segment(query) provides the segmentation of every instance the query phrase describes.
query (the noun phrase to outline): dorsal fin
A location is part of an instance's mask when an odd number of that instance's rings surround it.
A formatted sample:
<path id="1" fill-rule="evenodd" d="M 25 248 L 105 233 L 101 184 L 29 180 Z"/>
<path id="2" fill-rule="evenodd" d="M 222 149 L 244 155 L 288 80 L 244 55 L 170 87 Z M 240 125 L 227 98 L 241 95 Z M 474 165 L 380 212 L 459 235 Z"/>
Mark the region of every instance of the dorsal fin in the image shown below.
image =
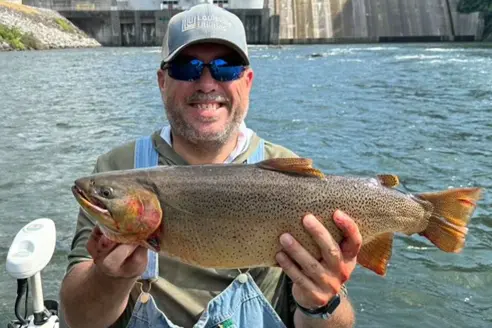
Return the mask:
<path id="1" fill-rule="evenodd" d="M 391 188 L 395 187 L 399 185 L 399 178 L 397 175 L 385 174 L 380 174 L 382 175 L 377 175 L 377 177 L 380 183 L 384 186 Z"/>
<path id="2" fill-rule="evenodd" d="M 323 179 L 325 176 L 321 171 L 312 167 L 312 160 L 305 158 L 276 158 L 262 161 L 256 164 L 261 168 L 265 169 L 307 176 L 316 177 Z"/>

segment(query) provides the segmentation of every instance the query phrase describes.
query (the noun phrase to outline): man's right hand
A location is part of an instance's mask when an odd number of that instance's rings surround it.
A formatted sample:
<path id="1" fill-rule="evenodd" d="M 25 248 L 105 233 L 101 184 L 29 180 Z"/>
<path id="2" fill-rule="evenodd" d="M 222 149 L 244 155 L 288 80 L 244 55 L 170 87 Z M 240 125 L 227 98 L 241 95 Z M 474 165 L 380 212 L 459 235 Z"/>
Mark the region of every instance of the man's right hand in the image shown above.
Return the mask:
<path id="1" fill-rule="evenodd" d="M 105 237 L 99 227 L 95 226 L 87 243 L 87 250 L 92 257 L 97 271 L 110 277 L 128 279 L 134 279 L 140 276 L 145 271 L 147 264 L 147 249 L 141 246 L 125 244 L 117 244 Z"/>
<path id="2" fill-rule="evenodd" d="M 80 262 L 74 265 L 72 269 L 64 278 L 61 289 L 61 306 L 65 320 L 71 328 L 85 327 L 107 327 L 115 323 L 125 310 L 130 293 L 137 279 L 145 270 L 147 263 L 147 249 L 141 246 L 114 243 L 104 236 L 99 228 L 94 227 L 86 246 L 93 260 Z"/>

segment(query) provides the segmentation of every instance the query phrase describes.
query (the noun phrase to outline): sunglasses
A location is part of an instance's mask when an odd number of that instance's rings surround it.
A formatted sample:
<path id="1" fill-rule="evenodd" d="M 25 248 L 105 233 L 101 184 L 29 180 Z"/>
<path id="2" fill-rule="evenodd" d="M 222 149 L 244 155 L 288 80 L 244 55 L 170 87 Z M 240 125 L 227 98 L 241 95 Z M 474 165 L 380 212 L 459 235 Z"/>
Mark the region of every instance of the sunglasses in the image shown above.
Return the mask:
<path id="1" fill-rule="evenodd" d="M 197 81 L 201 76 L 205 67 L 209 68 L 212 77 L 217 81 L 224 82 L 236 80 L 240 78 L 242 73 L 245 69 L 245 65 L 241 64 L 237 59 L 231 58 L 220 58 L 212 60 L 211 62 L 207 64 L 202 61 L 192 57 L 186 56 L 181 56 L 168 63 L 162 62 L 161 65 L 161 69 L 167 69 L 169 76 L 177 80 L 186 81 Z"/>

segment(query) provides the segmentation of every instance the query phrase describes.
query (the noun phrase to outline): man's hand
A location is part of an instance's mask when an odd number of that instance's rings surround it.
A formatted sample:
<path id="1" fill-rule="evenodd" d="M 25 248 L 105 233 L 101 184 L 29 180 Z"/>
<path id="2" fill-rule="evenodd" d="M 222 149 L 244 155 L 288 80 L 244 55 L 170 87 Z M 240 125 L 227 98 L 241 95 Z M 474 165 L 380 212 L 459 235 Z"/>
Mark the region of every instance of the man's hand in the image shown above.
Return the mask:
<path id="1" fill-rule="evenodd" d="M 147 249 L 141 246 L 114 243 L 104 236 L 97 225 L 93 230 L 91 235 L 87 243 L 87 250 L 92 257 L 97 271 L 110 277 L 119 278 L 133 279 L 140 276 L 145 270 L 147 265 Z"/>
<path id="2" fill-rule="evenodd" d="M 128 298 L 136 280 L 145 270 L 147 263 L 147 252 L 146 248 L 134 245 L 116 244 L 107 239 L 102 233 L 97 225 L 92 231 L 86 246 L 93 261 L 84 261 L 75 265 L 63 280 L 61 291 L 61 306 L 65 320 L 69 326 L 74 328 L 83 327 L 107 327 L 114 324 L 124 311 L 128 303 Z"/>
<path id="3" fill-rule="evenodd" d="M 362 244 L 362 238 L 356 223 L 347 215 L 340 211 L 336 211 L 333 217 L 335 223 L 343 233 L 344 237 L 339 246 L 325 227 L 313 215 L 305 215 L 303 222 L 304 226 L 311 235 L 319 247 L 322 258 L 318 261 L 289 234 L 284 234 L 279 238 L 284 250 L 278 253 L 276 259 L 285 272 L 293 281 L 293 296 L 300 305 L 306 308 L 317 308 L 327 304 L 341 289 L 343 284 L 348 281 L 356 265 L 357 256 Z"/>

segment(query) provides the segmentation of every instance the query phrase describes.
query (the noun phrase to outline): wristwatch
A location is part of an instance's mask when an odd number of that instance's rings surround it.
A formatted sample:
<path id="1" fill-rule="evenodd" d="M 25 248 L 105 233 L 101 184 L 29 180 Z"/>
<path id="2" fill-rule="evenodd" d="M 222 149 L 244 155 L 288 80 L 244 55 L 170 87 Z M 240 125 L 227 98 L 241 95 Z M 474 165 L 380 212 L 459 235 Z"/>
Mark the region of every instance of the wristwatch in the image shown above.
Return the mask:
<path id="1" fill-rule="evenodd" d="M 293 300 L 295 301 L 297 306 L 300 310 L 304 314 L 309 317 L 316 318 L 320 318 L 326 320 L 330 318 L 334 312 L 341 302 L 340 294 L 336 294 L 327 304 L 321 307 L 314 309 L 310 309 L 303 307 L 297 303 L 297 301 Z"/>

